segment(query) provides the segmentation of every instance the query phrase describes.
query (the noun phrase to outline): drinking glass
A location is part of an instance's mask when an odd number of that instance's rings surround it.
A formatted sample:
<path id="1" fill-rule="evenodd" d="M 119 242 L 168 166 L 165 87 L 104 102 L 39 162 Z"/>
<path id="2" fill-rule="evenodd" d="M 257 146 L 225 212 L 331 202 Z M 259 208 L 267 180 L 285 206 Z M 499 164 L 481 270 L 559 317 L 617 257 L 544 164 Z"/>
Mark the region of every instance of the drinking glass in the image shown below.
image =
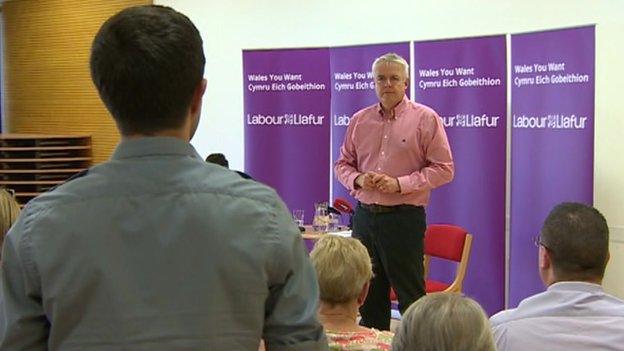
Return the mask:
<path id="1" fill-rule="evenodd" d="M 313 230 L 316 232 L 327 232 L 329 223 L 328 211 L 326 206 L 317 206 L 315 211 L 315 215 L 313 221 Z"/>
<path id="2" fill-rule="evenodd" d="M 326 229 L 330 232 L 338 231 L 340 227 L 340 215 L 333 213 L 329 213 L 328 228 Z"/>
<path id="3" fill-rule="evenodd" d="M 296 225 L 300 227 L 304 226 L 304 210 L 298 209 L 294 210 L 292 212 L 293 219 Z"/>

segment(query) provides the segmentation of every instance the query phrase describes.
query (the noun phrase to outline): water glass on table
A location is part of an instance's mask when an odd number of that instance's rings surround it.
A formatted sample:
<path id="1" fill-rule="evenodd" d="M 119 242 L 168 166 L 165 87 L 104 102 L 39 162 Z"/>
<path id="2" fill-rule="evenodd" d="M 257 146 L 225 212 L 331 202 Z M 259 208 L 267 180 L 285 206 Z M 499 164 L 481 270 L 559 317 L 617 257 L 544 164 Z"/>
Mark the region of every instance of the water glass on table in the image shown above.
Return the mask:
<path id="1" fill-rule="evenodd" d="M 326 209 L 317 209 L 312 225 L 313 225 L 313 229 L 315 232 L 326 233 L 328 230 L 329 221 L 329 217 Z"/>
<path id="2" fill-rule="evenodd" d="M 304 210 L 298 209 L 292 211 L 292 214 L 294 222 L 297 226 L 302 227 L 304 226 Z"/>
<path id="3" fill-rule="evenodd" d="M 327 227 L 328 232 L 332 232 L 340 230 L 340 216 L 337 214 L 333 213 L 329 213 L 328 220 L 328 229 Z"/>

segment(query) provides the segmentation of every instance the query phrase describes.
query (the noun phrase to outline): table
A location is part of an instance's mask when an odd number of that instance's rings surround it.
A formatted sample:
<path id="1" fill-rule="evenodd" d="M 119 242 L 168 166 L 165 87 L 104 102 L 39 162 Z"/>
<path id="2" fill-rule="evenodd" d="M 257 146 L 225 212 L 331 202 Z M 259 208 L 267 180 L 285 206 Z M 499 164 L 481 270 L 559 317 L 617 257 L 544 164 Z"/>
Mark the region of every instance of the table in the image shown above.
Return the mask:
<path id="1" fill-rule="evenodd" d="M 351 236 L 350 231 L 348 227 L 344 226 L 339 226 L 337 231 L 333 232 L 322 232 L 314 231 L 311 225 L 304 225 L 305 231 L 301 233 L 307 248 L 309 252 L 313 249 L 315 241 L 326 235 L 334 235 Z"/>

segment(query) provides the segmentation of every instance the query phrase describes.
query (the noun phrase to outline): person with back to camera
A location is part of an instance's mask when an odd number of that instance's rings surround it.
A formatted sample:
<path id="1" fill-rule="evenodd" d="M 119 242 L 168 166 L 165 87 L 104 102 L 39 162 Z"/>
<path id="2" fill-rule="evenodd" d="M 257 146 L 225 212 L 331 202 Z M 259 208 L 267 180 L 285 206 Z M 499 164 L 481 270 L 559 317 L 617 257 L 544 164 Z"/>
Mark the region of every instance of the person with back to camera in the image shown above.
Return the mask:
<path id="1" fill-rule="evenodd" d="M 362 351 L 389 350 L 393 334 L 387 331 L 381 331 L 364 327 L 357 324 L 358 309 L 363 303 L 366 298 L 372 273 L 371 259 L 362 243 L 355 239 L 331 235 L 326 235 L 317 241 L 310 255 L 314 267 L 317 273 L 320 289 L 320 297 L 319 318 L 325 329 L 329 342 L 330 350 L 357 350 Z"/>
<path id="2" fill-rule="evenodd" d="M 448 140 L 440 117 L 429 107 L 410 101 L 405 94 L 409 80 L 409 67 L 405 59 L 396 54 L 390 53 L 377 58 L 372 66 L 375 89 L 379 102 L 355 113 L 347 129 L 339 157 L 335 165 L 335 175 L 358 201 L 352 223 L 353 236 L 362 241 L 372 257 L 374 275 L 367 300 L 360 310 L 362 317 L 362 325 L 388 331 L 390 325 L 391 303 L 389 295 L 390 286 L 395 289 L 399 302 L 399 309 L 402 313 L 414 301 L 425 294 L 423 258 L 423 240 L 426 227 L 425 209 L 432 189 L 452 181 L 454 173 L 454 165 Z"/>
<path id="3" fill-rule="evenodd" d="M 92 79 L 103 101 L 113 117 L 122 137 L 109 162 L 94 166 L 82 175 L 30 201 L 4 242 L 2 277 L 5 304 L 0 316 L 7 323 L 0 341 L 0 350 L 79 350 L 83 351 L 108 350 L 257 350 L 262 337 L 268 350 L 327 350 L 327 342 L 316 316 L 319 287 L 300 235 L 285 206 L 273 190 L 258 183 L 246 181 L 231 171 L 205 163 L 189 142 L 197 129 L 206 81 L 203 77 L 205 60 L 199 31 L 186 16 L 166 7 L 152 5 L 125 9 L 104 22 L 93 42 L 90 61 Z"/>
<path id="4" fill-rule="evenodd" d="M 596 208 L 580 203 L 562 203 L 551 209 L 534 244 L 539 247 L 538 266 L 540 277 L 547 287 L 546 291 L 527 298 L 520 302 L 517 308 L 500 312 L 490 318 L 497 346 L 500 351 L 529 350 L 567 351 L 586 350 L 624 350 L 624 301 L 603 291 L 601 284 L 609 258 L 609 229 L 605 218 Z"/>
<path id="5" fill-rule="evenodd" d="M 473 300 L 456 293 L 433 293 L 423 297 L 410 306 L 403 316 L 401 323 L 393 340 L 392 351 L 496 351 L 488 319 L 485 313 L 479 304 Z"/>

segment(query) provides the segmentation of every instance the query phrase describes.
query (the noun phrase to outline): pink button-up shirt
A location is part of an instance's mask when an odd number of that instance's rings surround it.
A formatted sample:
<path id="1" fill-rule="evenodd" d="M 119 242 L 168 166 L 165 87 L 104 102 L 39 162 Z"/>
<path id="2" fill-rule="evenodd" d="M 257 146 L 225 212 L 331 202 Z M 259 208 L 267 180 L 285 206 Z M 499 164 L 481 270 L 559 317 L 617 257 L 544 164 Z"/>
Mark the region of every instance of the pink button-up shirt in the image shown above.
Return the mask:
<path id="1" fill-rule="evenodd" d="M 425 206 L 428 202 L 431 190 L 452 180 L 454 173 L 454 166 L 449 143 L 441 120 L 437 113 L 427 106 L 413 102 L 405 97 L 394 109 L 394 117 L 384 117 L 380 105 L 376 104 L 355 113 L 348 127 L 339 157 L 335 164 L 335 172 L 338 179 L 344 186 L 351 190 L 351 194 L 362 203 L 370 204 L 391 205 L 408 204 Z M 398 179 L 401 192 L 389 194 L 376 189 L 370 190 L 356 189 L 354 182 L 357 176 L 368 171 L 382 173 Z"/>

